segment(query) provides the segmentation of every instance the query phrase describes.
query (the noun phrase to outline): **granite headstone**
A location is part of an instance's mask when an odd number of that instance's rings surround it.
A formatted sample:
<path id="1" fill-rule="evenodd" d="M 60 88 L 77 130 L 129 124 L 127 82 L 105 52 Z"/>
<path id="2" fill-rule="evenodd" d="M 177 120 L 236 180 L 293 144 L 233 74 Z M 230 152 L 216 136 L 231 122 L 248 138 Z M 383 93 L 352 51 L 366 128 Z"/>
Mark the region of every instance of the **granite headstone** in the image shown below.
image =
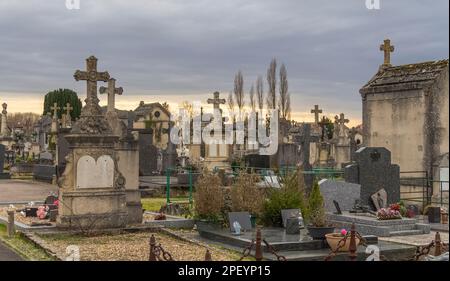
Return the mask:
<path id="1" fill-rule="evenodd" d="M 336 201 L 339 205 L 342 211 L 347 211 L 351 209 L 354 205 L 355 200 L 360 199 L 361 187 L 359 184 L 349 183 L 347 182 L 329 179 L 324 179 L 319 182 L 320 191 L 323 197 L 324 201 L 325 208 L 327 212 L 335 212 L 336 207 L 333 201 Z"/>
<path id="2" fill-rule="evenodd" d="M 345 167 L 344 177 L 347 182 L 356 183 L 361 185 L 361 204 L 371 206 L 376 209 L 370 196 L 382 189 L 384 189 L 387 193 L 387 205 L 399 202 L 400 200 L 400 166 L 391 163 L 391 152 L 383 147 L 363 147 L 355 152 L 355 164 Z"/>
<path id="3" fill-rule="evenodd" d="M 229 212 L 228 214 L 230 229 L 231 232 L 235 232 L 234 225 L 233 227 L 234 222 L 238 222 L 241 227 L 242 231 L 250 230 L 252 229 L 251 218 L 250 220 L 251 217 L 249 212 Z"/>

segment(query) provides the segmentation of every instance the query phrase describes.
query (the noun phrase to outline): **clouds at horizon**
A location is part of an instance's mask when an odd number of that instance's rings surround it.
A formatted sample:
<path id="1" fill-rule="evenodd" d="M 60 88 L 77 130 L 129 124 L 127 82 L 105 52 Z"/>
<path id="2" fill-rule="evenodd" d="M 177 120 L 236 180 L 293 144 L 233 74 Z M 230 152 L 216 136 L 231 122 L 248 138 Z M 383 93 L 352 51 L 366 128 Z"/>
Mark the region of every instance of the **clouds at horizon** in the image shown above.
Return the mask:
<path id="1" fill-rule="evenodd" d="M 135 96 L 147 101 L 190 100 L 218 90 L 225 96 L 233 89 L 233 76 L 240 69 L 243 73 L 247 92 L 257 75 L 264 75 L 271 58 L 276 57 L 279 63 L 285 63 L 288 69 L 289 85 L 294 112 L 307 112 L 315 104 L 319 104 L 326 112 L 345 112 L 351 118 L 360 118 L 361 102 L 358 90 L 376 71 L 383 58 L 378 48 L 384 38 L 390 37 L 396 49 L 392 57 L 394 65 L 448 58 L 449 25 L 448 0 L 427 1 L 415 0 L 381 0 L 381 11 L 367 10 L 363 0 L 334 1 L 260 0 L 230 0 L 226 1 L 206 0 L 140 0 L 130 1 L 108 0 L 81 0 L 81 10 L 66 10 L 65 0 L 21 0 L 3 0 L 0 4 L 0 91 L 2 100 L 24 96 L 38 100 L 49 90 L 57 88 L 72 88 L 84 96 L 85 84 L 72 79 L 74 71 L 85 67 L 84 59 L 92 54 L 99 58 L 98 70 L 107 70 L 125 90 L 125 95 Z"/>

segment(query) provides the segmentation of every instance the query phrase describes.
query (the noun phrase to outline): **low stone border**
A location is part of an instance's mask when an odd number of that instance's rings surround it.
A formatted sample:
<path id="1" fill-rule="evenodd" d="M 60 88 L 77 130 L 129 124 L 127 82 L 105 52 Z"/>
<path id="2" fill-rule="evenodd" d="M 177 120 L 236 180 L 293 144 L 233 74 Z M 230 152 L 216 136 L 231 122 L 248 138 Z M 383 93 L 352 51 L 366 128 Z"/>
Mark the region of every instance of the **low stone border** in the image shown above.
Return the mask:
<path id="1" fill-rule="evenodd" d="M 20 232 L 21 236 L 26 239 L 30 242 L 34 244 L 35 246 L 36 247 L 42 250 L 48 255 L 52 257 L 58 261 L 64 261 L 65 257 L 58 255 L 56 250 L 54 248 L 32 232 Z"/>
<path id="2" fill-rule="evenodd" d="M 30 226 L 20 222 L 16 221 L 14 222 L 15 224 L 16 230 L 23 231 L 39 231 L 55 229 L 57 227 L 55 226 Z M 0 223 L 7 225 L 8 223 L 8 219 L 0 216 Z"/>

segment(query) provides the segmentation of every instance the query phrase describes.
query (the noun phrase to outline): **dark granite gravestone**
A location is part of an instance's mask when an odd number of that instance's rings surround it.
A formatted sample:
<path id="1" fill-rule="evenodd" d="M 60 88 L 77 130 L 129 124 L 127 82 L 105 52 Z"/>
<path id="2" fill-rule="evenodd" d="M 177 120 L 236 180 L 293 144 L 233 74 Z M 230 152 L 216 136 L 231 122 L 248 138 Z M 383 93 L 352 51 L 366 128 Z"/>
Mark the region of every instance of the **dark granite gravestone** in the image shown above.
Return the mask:
<path id="1" fill-rule="evenodd" d="M 324 199 L 324 207 L 327 212 L 334 212 L 335 208 L 335 204 L 332 202 L 334 201 L 338 202 L 340 207 L 342 211 L 349 211 L 354 205 L 355 200 L 359 199 L 361 195 L 361 186 L 358 184 L 342 181 L 330 179 L 322 179 L 319 183 L 319 187 L 322 195 Z"/>
<path id="2" fill-rule="evenodd" d="M 295 143 L 300 145 L 301 149 L 300 157 L 299 161 L 304 172 L 305 171 L 312 171 L 312 166 L 310 162 L 310 148 L 311 142 L 318 142 L 320 139 L 320 137 L 311 135 L 311 124 L 302 124 L 301 134 L 293 136 L 294 142 Z M 304 180 L 307 191 L 308 192 L 312 190 L 314 179 L 314 175 L 311 173 L 305 173 L 304 176 Z"/>
<path id="3" fill-rule="evenodd" d="M 163 171 L 165 171 L 168 169 L 174 169 L 177 165 L 177 161 L 178 155 L 176 151 L 176 145 L 169 141 L 168 146 L 167 144 L 167 149 L 163 150 L 162 154 L 163 156 Z"/>
<path id="4" fill-rule="evenodd" d="M 382 147 L 363 147 L 355 152 L 355 164 L 345 167 L 344 177 L 347 182 L 356 183 L 361 185 L 361 204 L 375 207 L 370 197 L 381 189 L 385 189 L 387 193 L 387 205 L 400 202 L 400 166 L 391 163 L 391 155 L 390 151 Z"/>
<path id="5" fill-rule="evenodd" d="M 139 130 L 139 176 L 150 176 L 156 169 L 157 152 L 157 148 L 153 144 L 153 133 L 151 129 Z"/>
<path id="6" fill-rule="evenodd" d="M 247 167 L 265 169 L 270 169 L 270 156 L 266 155 L 252 154 L 250 155 L 248 155 L 244 156 L 245 162 Z"/>
<path id="7" fill-rule="evenodd" d="M 4 173 L 5 154 L 5 146 L 1 144 L 0 145 L 0 179 L 8 179 L 10 178 L 10 174 L 8 173 Z"/>
<path id="8" fill-rule="evenodd" d="M 240 224 L 242 231 L 250 230 L 252 229 L 251 218 L 250 220 L 251 217 L 249 212 L 229 212 L 228 214 L 230 229 L 231 232 L 235 232 L 234 225 L 233 227 L 234 222 L 238 222 Z"/>

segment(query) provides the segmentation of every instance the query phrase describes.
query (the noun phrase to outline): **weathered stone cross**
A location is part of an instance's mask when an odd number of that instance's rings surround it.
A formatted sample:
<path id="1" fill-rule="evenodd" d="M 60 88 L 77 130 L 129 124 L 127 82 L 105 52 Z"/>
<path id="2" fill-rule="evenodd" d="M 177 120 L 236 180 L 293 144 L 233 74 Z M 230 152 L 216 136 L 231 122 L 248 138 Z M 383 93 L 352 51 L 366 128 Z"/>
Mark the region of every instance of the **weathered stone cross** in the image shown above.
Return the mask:
<path id="1" fill-rule="evenodd" d="M 349 120 L 347 119 L 345 119 L 345 117 L 344 113 L 339 114 L 341 115 L 335 117 L 336 122 L 340 125 L 344 125 L 345 123 L 349 123 Z"/>
<path id="2" fill-rule="evenodd" d="M 112 78 L 108 80 L 108 87 L 103 87 L 103 86 L 99 88 L 99 92 L 102 94 L 107 94 L 108 96 L 108 105 L 107 112 L 115 112 L 115 95 L 122 95 L 123 93 L 123 89 L 122 87 L 116 88 L 115 85 L 116 79 Z"/>
<path id="3" fill-rule="evenodd" d="M 65 107 L 63 108 L 66 112 L 66 114 L 69 118 L 71 116 L 71 112 L 74 108 L 72 107 L 70 103 L 67 103 Z"/>
<path id="4" fill-rule="evenodd" d="M 220 99 L 220 93 L 218 92 L 214 92 L 214 98 L 212 99 L 208 99 L 207 102 L 208 104 L 212 104 L 214 105 L 214 109 L 219 109 L 220 111 L 220 104 L 225 104 L 226 102 L 226 100 L 224 99 Z"/>
<path id="5" fill-rule="evenodd" d="M 61 109 L 56 102 L 55 102 L 53 106 L 49 108 L 53 111 L 53 118 L 57 118 L 57 114 L 58 110 L 60 110 Z"/>
<path id="6" fill-rule="evenodd" d="M 316 105 L 315 104 L 314 109 L 311 110 L 311 113 L 315 115 L 315 124 L 318 124 L 319 122 L 319 114 L 323 112 L 321 108 L 320 110 L 318 105 Z"/>
<path id="7" fill-rule="evenodd" d="M 390 60 L 391 54 L 392 51 L 393 53 L 395 49 L 393 45 L 391 45 L 391 41 L 389 39 L 385 39 L 384 42 L 384 44 L 380 45 L 380 51 L 384 51 L 384 66 L 391 66 Z"/>
<path id="8" fill-rule="evenodd" d="M 86 104 L 87 106 L 98 105 L 99 100 L 97 96 L 97 82 L 100 81 L 107 82 L 110 77 L 109 72 L 97 72 L 97 60 L 94 56 L 90 56 L 90 57 L 86 59 L 86 71 L 82 71 L 78 70 L 75 72 L 74 77 L 76 81 L 85 80 L 87 81 L 87 95 Z"/>

